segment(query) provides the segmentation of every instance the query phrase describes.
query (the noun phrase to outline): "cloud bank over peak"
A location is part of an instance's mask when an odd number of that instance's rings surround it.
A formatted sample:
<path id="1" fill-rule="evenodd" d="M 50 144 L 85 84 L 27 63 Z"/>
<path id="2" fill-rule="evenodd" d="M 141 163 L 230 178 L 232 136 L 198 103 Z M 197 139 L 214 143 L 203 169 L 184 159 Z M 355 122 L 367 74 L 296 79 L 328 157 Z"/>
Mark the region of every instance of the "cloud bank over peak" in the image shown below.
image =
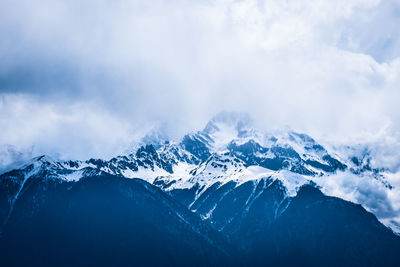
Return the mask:
<path id="1" fill-rule="evenodd" d="M 209 118 L 223 109 L 249 113 L 260 128 L 269 129 L 289 125 L 294 129 L 308 133 L 316 138 L 340 141 L 379 136 L 386 128 L 385 137 L 398 142 L 400 115 L 397 101 L 400 97 L 400 31 L 397 26 L 400 21 L 400 6 L 398 1 L 359 0 L 339 1 L 218 0 L 190 2 L 177 0 L 171 1 L 55 1 L 43 0 L 38 2 L 5 0 L 0 3 L 0 34 L 5 37 L 0 40 L 0 137 L 0 145 L 12 145 L 20 149 L 34 148 L 33 154 L 53 154 L 66 158 L 108 157 L 120 153 L 145 131 L 160 123 L 168 134 L 177 137 L 186 132 L 203 128 Z"/>

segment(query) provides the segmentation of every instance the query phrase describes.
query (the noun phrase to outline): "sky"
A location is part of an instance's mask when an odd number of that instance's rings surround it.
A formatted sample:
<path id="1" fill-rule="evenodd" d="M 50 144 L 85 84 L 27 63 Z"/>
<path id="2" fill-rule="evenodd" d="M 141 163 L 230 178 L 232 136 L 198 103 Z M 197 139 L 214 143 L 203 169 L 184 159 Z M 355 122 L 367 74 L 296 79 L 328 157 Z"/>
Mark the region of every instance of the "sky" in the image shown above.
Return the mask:
<path id="1" fill-rule="evenodd" d="M 45 154 L 64 159 L 108 158 L 126 150 L 145 133 L 158 125 L 173 138 L 178 138 L 187 132 L 201 129 L 212 116 L 223 110 L 245 112 L 251 115 L 258 127 L 268 130 L 288 126 L 300 132 L 308 133 L 316 139 L 334 142 L 368 142 L 378 147 L 376 153 L 396 171 L 399 169 L 400 157 L 393 154 L 400 149 L 400 37 L 400 4 L 399 0 L 265 0 L 208 0 L 192 1 L 170 0 L 135 1 L 19 0 L 1 0 L 0 5 L 0 114 L 0 163 L 6 165 L 22 155 L 32 156 Z"/>

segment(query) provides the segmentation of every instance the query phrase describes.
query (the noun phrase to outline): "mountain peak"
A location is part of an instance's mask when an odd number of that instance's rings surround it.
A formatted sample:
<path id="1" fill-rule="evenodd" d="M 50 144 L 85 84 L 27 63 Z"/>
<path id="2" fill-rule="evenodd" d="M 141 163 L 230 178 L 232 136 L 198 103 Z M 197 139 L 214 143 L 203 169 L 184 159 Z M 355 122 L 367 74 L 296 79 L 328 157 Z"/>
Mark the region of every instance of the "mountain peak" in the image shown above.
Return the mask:
<path id="1" fill-rule="evenodd" d="M 225 111 L 218 114 L 211 119 L 207 124 L 203 130 L 199 133 L 204 136 L 208 139 L 212 140 L 212 147 L 216 150 L 222 149 L 226 147 L 232 140 L 248 136 L 252 131 L 252 121 L 249 115 L 244 113 L 230 112 Z"/>
<path id="2" fill-rule="evenodd" d="M 228 129 L 235 130 L 239 133 L 244 130 L 250 127 L 252 123 L 252 119 L 247 113 L 231 112 L 223 111 L 214 116 L 207 124 L 203 131 L 208 134 L 210 134 L 223 130 Z"/>

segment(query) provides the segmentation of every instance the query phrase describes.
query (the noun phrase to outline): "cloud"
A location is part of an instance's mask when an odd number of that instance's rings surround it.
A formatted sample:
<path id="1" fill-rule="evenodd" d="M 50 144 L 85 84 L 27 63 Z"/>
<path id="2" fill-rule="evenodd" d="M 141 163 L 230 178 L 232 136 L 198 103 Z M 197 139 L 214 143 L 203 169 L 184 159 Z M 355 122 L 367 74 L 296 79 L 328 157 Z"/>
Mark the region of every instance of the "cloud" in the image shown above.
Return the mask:
<path id="1" fill-rule="evenodd" d="M 23 151 L 30 150 L 30 155 L 35 154 L 51 154 L 63 158 L 70 158 L 87 159 L 88 152 L 95 157 L 103 157 L 108 158 L 127 149 L 134 142 L 136 132 L 131 129 L 131 124 L 125 122 L 119 118 L 115 117 L 106 111 L 95 106 L 95 103 L 88 102 L 83 105 L 79 103 L 73 105 L 61 106 L 56 104 L 42 103 L 35 98 L 16 95 L 3 97 L 0 101 L 0 125 L 2 125 L 2 142 L 9 144 L 13 144 L 13 146 L 5 146 L 7 153 L 10 157 L 18 159 L 18 151 Z M 5 166 L 8 161 L 3 159 Z"/>
<path id="2" fill-rule="evenodd" d="M 295 130 L 307 133 L 334 151 L 344 144 L 352 144 L 354 154 L 370 152 L 372 167 L 386 168 L 385 178 L 395 189 L 389 190 L 377 180 L 367 179 L 347 173 L 340 173 L 327 179 L 321 179 L 325 193 L 362 204 L 388 224 L 400 225 L 400 191 L 400 111 L 398 104 L 400 93 L 400 3 L 396 0 L 338 0 L 334 1 L 312 0 L 238 0 L 185 1 L 179 0 L 128 1 L 120 0 L 55 1 L 1 0 L 0 5 L 0 110 L 0 171 L 36 155 L 47 154 L 64 159 L 99 157 L 108 158 L 123 152 L 155 125 L 161 125 L 161 130 L 174 138 L 178 138 L 188 131 L 201 129 L 208 119 L 221 110 L 231 110 L 250 113 L 258 127 L 267 130 L 288 125 Z"/>
<path id="3" fill-rule="evenodd" d="M 400 116 L 396 99 L 400 99 L 399 18 L 399 4 L 395 1 L 360 0 L 342 1 L 259 1 L 253 0 L 233 1 L 219 0 L 190 2 L 177 0 L 169 1 L 55 1 L 5 1 L 0 3 L 0 33 L 4 38 L 0 39 L 0 65 L 1 123 L 0 143 L 28 148 L 34 146 L 36 152 L 81 158 L 119 153 L 148 123 L 163 123 L 170 135 L 177 137 L 190 130 L 201 128 L 211 116 L 221 110 L 236 110 L 250 113 L 261 128 L 269 129 L 287 125 L 318 138 L 340 141 L 361 136 L 375 136 L 390 123 L 393 134 L 399 130 Z"/>
<path id="4" fill-rule="evenodd" d="M 339 172 L 339 173 L 326 177 L 322 177 L 315 179 L 315 182 L 322 187 L 323 192 L 328 195 L 338 197 L 361 205 L 380 219 L 383 223 L 392 228 L 396 232 L 400 232 L 400 186 L 400 172 L 394 173 L 385 173 L 385 177 L 389 183 L 393 186 L 391 189 L 387 188 L 380 180 L 353 174 L 349 172 Z"/>

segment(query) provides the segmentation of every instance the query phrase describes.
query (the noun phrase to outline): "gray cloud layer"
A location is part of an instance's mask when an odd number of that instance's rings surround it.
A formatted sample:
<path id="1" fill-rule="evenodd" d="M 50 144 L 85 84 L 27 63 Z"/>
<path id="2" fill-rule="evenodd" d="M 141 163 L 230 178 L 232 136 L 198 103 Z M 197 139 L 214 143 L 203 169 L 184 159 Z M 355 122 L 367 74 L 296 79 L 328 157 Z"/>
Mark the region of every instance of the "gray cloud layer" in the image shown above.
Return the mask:
<path id="1" fill-rule="evenodd" d="M 400 6 L 396 0 L 287 1 L 269 0 L 224 1 L 220 0 L 191 2 L 178 0 L 168 1 L 49 1 L 11 1 L 5 0 L 0 3 L 0 126 L 0 145 L 13 145 L 18 150 L 30 150 L 34 146 L 33 154 L 51 154 L 67 158 L 107 157 L 121 152 L 143 132 L 161 121 L 170 135 L 178 136 L 187 131 L 202 127 L 209 117 L 221 110 L 233 110 L 249 112 L 261 128 L 269 129 L 287 125 L 322 139 L 341 141 L 361 137 L 375 140 L 388 135 L 398 143 L 400 112 L 398 108 L 400 77 Z"/>

